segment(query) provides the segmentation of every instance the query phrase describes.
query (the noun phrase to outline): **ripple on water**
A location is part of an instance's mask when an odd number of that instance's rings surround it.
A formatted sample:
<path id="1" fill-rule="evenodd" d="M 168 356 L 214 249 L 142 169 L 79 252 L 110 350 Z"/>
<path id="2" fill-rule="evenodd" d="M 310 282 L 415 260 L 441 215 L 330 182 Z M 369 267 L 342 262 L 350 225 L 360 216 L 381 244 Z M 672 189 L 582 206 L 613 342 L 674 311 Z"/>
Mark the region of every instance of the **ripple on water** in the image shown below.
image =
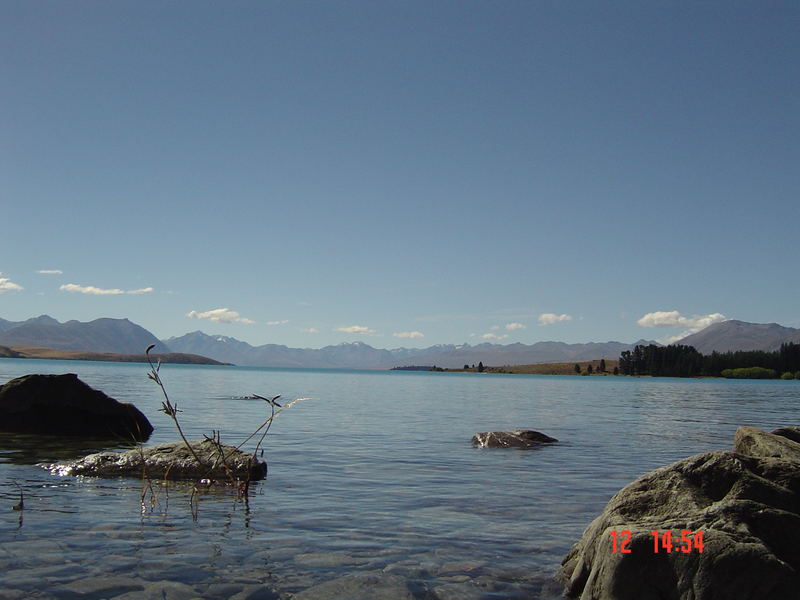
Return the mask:
<path id="1" fill-rule="evenodd" d="M 312 372 L 253 369 L 211 369 L 165 365 L 161 371 L 193 437 L 218 429 L 225 440 L 244 440 L 253 424 L 264 421 L 262 404 L 233 397 L 283 392 L 284 397 L 317 396 L 280 414 L 266 443 L 269 479 L 253 486 L 247 505 L 228 490 L 200 494 L 196 515 L 190 507 L 191 490 L 185 486 L 156 487 L 157 498 L 141 509 L 142 483 L 136 479 L 106 480 L 55 476 L 35 464 L 100 450 L 96 443 L 76 448 L 67 441 L 0 440 L 0 509 L 0 576 L 3 598 L 230 598 L 243 599 L 384 597 L 475 598 L 558 598 L 561 590 L 552 580 L 562 556 L 617 489 L 649 470 L 697 452 L 729 447 L 736 424 L 747 423 L 767 429 L 794 422 L 795 387 L 715 382 L 528 377 L 452 377 L 433 374 Z M 71 362 L 63 367 L 122 401 L 133 401 L 157 426 L 150 444 L 171 441 L 176 437 L 168 419 L 158 411 L 160 397 L 139 366 Z M 533 451 L 477 450 L 468 443 L 475 431 L 531 427 L 563 440 L 554 446 Z M 17 376 L 31 368 L 31 362 L 12 361 L 0 363 L 0 375 Z M 19 499 L 18 485 L 24 490 L 25 510 L 9 510 Z M 57 360 L 43 365 L 59 373 Z"/>

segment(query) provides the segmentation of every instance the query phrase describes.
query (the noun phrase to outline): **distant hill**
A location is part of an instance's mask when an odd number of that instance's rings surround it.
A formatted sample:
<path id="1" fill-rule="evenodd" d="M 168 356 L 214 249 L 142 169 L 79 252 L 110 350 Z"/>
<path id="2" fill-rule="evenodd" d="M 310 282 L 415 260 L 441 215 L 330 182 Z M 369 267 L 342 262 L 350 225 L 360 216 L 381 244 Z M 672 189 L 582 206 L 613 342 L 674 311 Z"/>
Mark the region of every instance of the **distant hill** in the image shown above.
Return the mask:
<path id="1" fill-rule="evenodd" d="M 41 315 L 41 316 L 28 319 L 26 321 L 16 322 L 10 321 L 0 318 L 0 332 L 6 331 L 23 325 L 59 325 L 58 321 L 47 315 Z"/>
<path id="2" fill-rule="evenodd" d="M 683 338 L 676 343 L 693 346 L 703 354 L 709 354 L 714 351 L 723 352 L 742 350 L 754 350 L 773 351 L 778 350 L 783 343 L 789 342 L 800 343 L 800 329 L 788 328 L 775 323 L 761 324 L 751 323 L 734 320 L 729 320 L 713 324 L 696 333 Z"/>
<path id="3" fill-rule="evenodd" d="M 139 362 L 144 363 L 148 362 L 148 357 L 145 353 L 133 354 L 127 354 L 104 352 L 106 353 L 77 350 L 63 350 L 35 347 L 17 347 L 11 348 L 4 346 L 0 346 L 0 358 L 17 358 L 96 361 L 111 362 Z M 158 361 L 165 364 L 223 365 L 224 363 L 199 355 L 179 353 L 166 353 L 162 354 L 151 354 L 149 358 L 154 362 Z"/>
<path id="4" fill-rule="evenodd" d="M 126 319 L 101 318 L 90 322 L 81 322 L 74 320 L 62 323 L 46 315 L 20 322 L 12 322 L 4 320 L 0 325 L 0 345 L 12 347 L 16 346 L 41 347 L 63 350 L 75 350 L 129 354 L 140 354 L 151 344 L 156 344 L 155 352 L 167 353 L 171 351 L 150 332 Z"/>
<path id="5" fill-rule="evenodd" d="M 361 342 L 347 343 L 315 349 L 308 348 L 302 349 L 273 344 L 254 346 L 227 336 L 212 336 L 196 330 L 183 336 L 170 338 L 162 342 L 173 350 L 179 352 L 201 354 L 223 362 L 229 362 L 243 366 L 258 366 L 312 368 L 388 368 L 393 365 L 394 357 L 393 351 L 376 349 Z"/>
<path id="6" fill-rule="evenodd" d="M 179 337 L 173 337 L 160 343 L 176 352 L 192 353 L 210 357 L 220 361 L 245 366 L 254 366 L 248 363 L 248 355 L 254 347 L 249 344 L 230 337 L 218 335 L 214 336 L 206 334 L 200 331 L 195 331 Z"/>
<path id="7" fill-rule="evenodd" d="M 648 345 L 656 342 L 642 340 L 629 344 L 617 342 L 571 344 L 549 341 L 529 345 L 518 343 L 513 344 L 437 345 L 422 349 L 405 348 L 378 349 L 362 342 L 345 343 L 318 348 L 295 348 L 274 344 L 255 346 L 228 336 L 211 335 L 198 331 L 160 341 L 150 332 L 127 319 L 102 318 L 89 322 L 69 321 L 63 324 L 45 314 L 25 321 L 17 322 L 0 319 L 0 345 L 16 349 L 20 347 L 43 347 L 57 350 L 140 355 L 147 346 L 155 344 L 155 353 L 178 353 L 208 357 L 220 362 L 246 366 L 317 368 L 347 368 L 386 369 L 411 365 L 427 365 L 455 369 L 481 362 L 486 366 L 527 365 L 547 363 L 574 363 L 603 359 L 616 360 L 623 351 L 631 350 L 637 345 Z M 725 320 L 683 339 L 679 343 L 695 346 L 700 352 L 759 349 L 774 350 L 787 341 L 800 342 L 800 330 L 773 324 L 757 324 Z"/>
<path id="8" fill-rule="evenodd" d="M 316 349 L 301 349 L 271 344 L 260 346 L 254 346 L 226 336 L 210 336 L 198 330 L 186 335 L 167 339 L 164 343 L 174 351 L 199 354 L 221 361 L 246 366 L 294 367 L 317 368 L 361 368 L 386 369 L 414 364 L 421 365 L 434 365 L 446 368 L 459 368 L 466 364 L 509 365 L 607 359 L 617 359 L 622 351 L 632 349 L 637 344 L 648 344 L 653 342 L 642 340 L 633 344 L 625 344 L 618 342 L 575 344 L 568 344 L 560 342 L 540 342 L 532 345 L 518 344 L 503 345 L 484 343 L 474 346 L 468 345 L 438 345 L 423 349 L 400 348 L 391 350 L 377 349 L 361 342 L 347 343 Z"/>
<path id="9" fill-rule="evenodd" d="M 503 345 L 484 343 L 473 346 L 467 344 L 445 350 L 441 348 L 420 350 L 412 356 L 415 364 L 434 365 L 449 368 L 457 368 L 482 362 L 487 366 L 518 365 L 586 361 L 603 359 L 617 359 L 622 351 L 631 350 L 638 344 L 650 344 L 656 342 L 641 340 L 632 344 L 627 344 L 613 341 L 602 343 L 583 343 L 569 344 L 561 342 L 538 342 L 532 345 L 527 345 L 519 343 Z"/>

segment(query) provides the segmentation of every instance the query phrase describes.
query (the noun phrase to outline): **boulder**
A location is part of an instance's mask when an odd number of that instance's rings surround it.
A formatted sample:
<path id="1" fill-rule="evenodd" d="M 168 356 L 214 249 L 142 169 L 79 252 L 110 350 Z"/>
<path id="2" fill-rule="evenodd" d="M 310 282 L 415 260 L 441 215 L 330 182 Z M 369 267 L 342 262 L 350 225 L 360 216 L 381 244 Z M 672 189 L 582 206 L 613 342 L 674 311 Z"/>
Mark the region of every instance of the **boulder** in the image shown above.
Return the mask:
<path id="1" fill-rule="evenodd" d="M 485 432 L 475 434 L 472 439 L 473 446 L 483 448 L 527 448 L 544 444 L 557 442 L 558 440 L 539 432 L 532 430 L 515 430 L 517 431 Z"/>
<path id="2" fill-rule="evenodd" d="M 239 481 L 265 479 L 267 472 L 267 465 L 250 454 L 245 453 L 232 446 L 217 443 L 207 439 L 190 442 L 192 451 L 181 441 L 117 452 L 108 451 L 92 454 L 78 460 L 52 464 L 47 466 L 54 474 L 105 477 L 131 476 L 140 478 L 145 474 L 153 479 L 188 480 L 204 479 L 226 481 L 232 478 Z M 196 454 L 202 463 L 200 465 L 195 458 Z"/>
<path id="3" fill-rule="evenodd" d="M 600 600 L 781 600 L 796 597 L 800 586 L 800 462 L 800 445 L 783 435 L 766 433 L 753 427 L 742 427 L 736 432 L 734 452 L 711 452 L 689 457 L 646 474 L 619 491 L 587 529 L 562 562 L 562 576 L 568 598 Z M 663 543 L 663 533 L 670 530 L 674 547 L 669 553 Z M 653 531 L 658 532 L 662 541 L 656 553 Z M 696 535 L 702 530 L 702 551 Z M 615 553 L 613 535 L 619 540 Z"/>
<path id="4" fill-rule="evenodd" d="M 782 429 L 775 430 L 771 435 L 755 427 L 739 427 L 735 433 L 734 440 L 734 452 L 748 456 L 755 456 L 769 458 L 782 458 L 788 460 L 800 460 L 800 443 L 783 434 L 776 433 Z M 784 428 L 783 431 L 791 431 L 791 428 Z"/>
<path id="5" fill-rule="evenodd" d="M 87 385 L 74 374 L 53 375 L 31 374 L 11 380 L 0 387 L 0 430 L 8 432 L 41 434 L 144 441 L 148 438 L 154 429 L 147 418 L 132 404 L 122 403 Z"/>
<path id="6" fill-rule="evenodd" d="M 772 435 L 778 435 L 789 439 L 796 442 L 800 442 L 800 427 L 794 426 L 790 426 L 786 427 L 782 427 L 772 431 Z"/>

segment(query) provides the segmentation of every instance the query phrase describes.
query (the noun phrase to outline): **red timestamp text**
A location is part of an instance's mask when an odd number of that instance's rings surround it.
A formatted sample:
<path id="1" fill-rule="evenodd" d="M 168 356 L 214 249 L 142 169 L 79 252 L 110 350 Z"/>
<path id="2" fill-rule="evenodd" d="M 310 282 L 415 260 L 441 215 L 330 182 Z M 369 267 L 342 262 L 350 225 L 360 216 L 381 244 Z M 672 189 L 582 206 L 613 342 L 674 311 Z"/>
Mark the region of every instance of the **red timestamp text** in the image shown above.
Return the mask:
<path id="1" fill-rule="evenodd" d="M 668 553 L 679 552 L 686 553 L 695 552 L 702 553 L 704 549 L 703 530 L 692 531 L 688 530 L 681 530 L 679 535 L 677 531 L 667 530 L 662 532 L 656 530 L 649 532 L 653 539 L 653 544 L 652 548 L 654 553 L 664 552 Z M 611 531 L 612 553 L 628 554 L 632 552 L 630 545 L 633 535 L 629 529 L 620 531 Z"/>

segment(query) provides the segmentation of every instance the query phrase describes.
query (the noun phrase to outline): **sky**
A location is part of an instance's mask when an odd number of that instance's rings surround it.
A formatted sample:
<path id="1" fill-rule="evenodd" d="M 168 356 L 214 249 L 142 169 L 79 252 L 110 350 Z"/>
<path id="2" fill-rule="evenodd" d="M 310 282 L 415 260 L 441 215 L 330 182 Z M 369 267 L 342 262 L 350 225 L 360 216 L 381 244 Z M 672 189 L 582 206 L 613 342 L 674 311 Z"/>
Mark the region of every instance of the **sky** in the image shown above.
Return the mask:
<path id="1" fill-rule="evenodd" d="M 314 347 L 358 341 L 383 349 L 451 344 L 671 340 L 724 318 L 800 327 L 797 229 L 800 217 L 800 3 L 788 2 L 446 1 L 188 2 L 4 0 L 0 10 L 0 318 L 16 321 L 46 313 L 61 321 L 127 317 L 163 339 L 198 330 L 260 344 Z"/>

